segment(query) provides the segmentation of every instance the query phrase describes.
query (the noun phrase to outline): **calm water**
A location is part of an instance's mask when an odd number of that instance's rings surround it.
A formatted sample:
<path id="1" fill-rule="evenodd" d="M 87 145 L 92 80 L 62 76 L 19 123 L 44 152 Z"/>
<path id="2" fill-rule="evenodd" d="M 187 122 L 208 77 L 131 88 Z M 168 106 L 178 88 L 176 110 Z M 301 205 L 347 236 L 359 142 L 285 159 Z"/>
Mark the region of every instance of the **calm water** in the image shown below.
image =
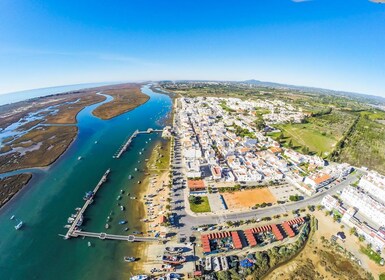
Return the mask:
<path id="1" fill-rule="evenodd" d="M 145 158 L 149 158 L 152 148 L 160 138 L 159 134 L 139 135 L 120 159 L 113 159 L 112 155 L 116 152 L 127 136 L 131 135 L 136 129 L 159 128 L 163 119 L 168 115 L 171 109 L 171 101 L 168 96 L 154 93 L 146 86 L 142 91 L 151 97 L 148 102 L 132 111 L 108 121 L 99 120 L 90 114 L 99 104 L 89 106 L 78 114 L 79 135 L 70 148 L 48 171 L 37 173 L 32 184 L 0 211 L 0 279 L 127 279 L 130 275 L 130 266 L 123 262 L 123 256 L 132 254 L 135 245 L 121 241 L 104 241 L 96 239 L 75 239 L 65 240 L 57 235 L 66 233 L 64 226 L 71 213 L 84 202 L 82 198 L 85 192 L 93 189 L 107 168 L 111 168 L 109 179 L 101 188 L 97 194 L 94 202 L 86 212 L 86 220 L 82 228 L 88 231 L 118 233 L 124 233 L 124 227 L 129 227 L 127 234 L 140 229 L 139 219 L 143 218 L 143 206 L 136 200 L 132 200 L 128 197 L 137 195 L 141 186 L 136 182 L 145 176 L 142 171 L 145 165 Z M 9 219 L 12 214 L 26 223 L 24 229 L 17 232 L 14 228 L 16 222 Z M 106 217 L 113 211 L 110 230 L 105 230 Z M 127 219 L 129 224 L 122 226 L 117 224 L 120 219 Z M 125 191 L 122 199 L 117 201 L 121 188 Z M 118 202 L 126 206 L 126 211 L 121 211 L 118 206 Z M 135 177 L 131 180 L 127 179 L 130 174 Z M 88 241 L 92 241 L 92 247 L 87 246 Z M 83 160 L 77 160 L 78 156 L 82 156 Z M 144 148 L 143 155 L 138 154 Z M 139 167 L 139 172 L 133 169 Z"/>

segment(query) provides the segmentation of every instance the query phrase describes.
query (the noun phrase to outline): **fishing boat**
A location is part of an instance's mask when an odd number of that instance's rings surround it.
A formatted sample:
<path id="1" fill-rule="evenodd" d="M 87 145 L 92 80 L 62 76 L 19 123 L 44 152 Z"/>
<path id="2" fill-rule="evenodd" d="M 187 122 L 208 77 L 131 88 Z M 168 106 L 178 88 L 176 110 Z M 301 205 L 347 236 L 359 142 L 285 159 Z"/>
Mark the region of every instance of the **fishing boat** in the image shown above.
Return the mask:
<path id="1" fill-rule="evenodd" d="M 15 227 L 16 230 L 18 230 L 23 226 L 23 222 L 21 221 L 19 221 L 19 222 Z"/>
<path id="2" fill-rule="evenodd" d="M 135 262 L 136 260 L 136 258 L 134 257 L 125 256 L 124 259 L 125 262 Z"/>
<path id="3" fill-rule="evenodd" d="M 130 175 L 129 174 L 128 179 L 132 179 L 133 177 L 134 176 Z"/>
<path id="4" fill-rule="evenodd" d="M 91 247 L 92 245 L 92 243 L 90 242 L 88 242 L 88 247 Z"/>
<path id="5" fill-rule="evenodd" d="M 179 247 L 167 247 L 164 249 L 168 252 L 166 253 L 175 254 L 179 254 L 183 252 L 183 248 Z"/>
<path id="6" fill-rule="evenodd" d="M 130 229 L 127 227 L 123 229 L 125 230 L 123 231 L 128 231 Z"/>
<path id="7" fill-rule="evenodd" d="M 94 193 L 93 191 L 90 191 L 86 192 L 83 198 L 84 201 L 89 200 L 93 197 Z"/>
<path id="8" fill-rule="evenodd" d="M 120 200 L 122 197 L 119 195 L 117 198 L 117 200 Z"/>
<path id="9" fill-rule="evenodd" d="M 70 217 L 67 219 L 67 223 L 70 224 L 75 220 L 74 218 Z"/>
<path id="10" fill-rule="evenodd" d="M 118 222 L 120 226 L 121 225 L 128 223 L 127 222 L 126 220 L 121 220 Z"/>
<path id="11" fill-rule="evenodd" d="M 76 159 L 81 160 L 83 158 L 80 156 Z"/>
<path id="12" fill-rule="evenodd" d="M 185 262 L 186 260 L 187 259 L 183 256 L 177 255 L 163 255 L 162 259 L 164 263 L 172 264 L 173 265 L 177 265 Z"/>
<path id="13" fill-rule="evenodd" d="M 10 220 L 13 220 L 15 217 L 15 215 L 12 215 L 10 218 Z"/>
<path id="14" fill-rule="evenodd" d="M 122 204 L 120 207 L 121 211 L 124 211 L 125 209 L 125 208 Z"/>
<path id="15" fill-rule="evenodd" d="M 144 280 L 148 279 L 148 276 L 146 275 L 136 275 L 132 277 L 130 277 L 130 280 Z"/>
<path id="16" fill-rule="evenodd" d="M 83 215 L 81 215 L 76 225 L 76 226 L 80 227 L 82 225 L 83 221 Z"/>
<path id="17" fill-rule="evenodd" d="M 108 228 L 110 227 L 108 223 L 106 223 L 105 226 L 106 229 L 110 229 Z"/>

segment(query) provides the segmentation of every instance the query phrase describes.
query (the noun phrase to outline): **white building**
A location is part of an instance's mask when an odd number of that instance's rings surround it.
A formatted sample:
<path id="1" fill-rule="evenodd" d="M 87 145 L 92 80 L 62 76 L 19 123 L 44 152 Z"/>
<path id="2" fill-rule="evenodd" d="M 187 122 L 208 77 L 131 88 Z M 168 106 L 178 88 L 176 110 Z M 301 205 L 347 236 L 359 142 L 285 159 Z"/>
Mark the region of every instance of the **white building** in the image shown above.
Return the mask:
<path id="1" fill-rule="evenodd" d="M 322 199 L 321 204 L 323 206 L 328 210 L 330 211 L 334 209 L 339 205 L 339 201 L 335 198 L 328 194 Z"/>
<path id="2" fill-rule="evenodd" d="M 377 224 L 381 226 L 385 226 L 385 206 L 382 204 L 376 201 L 369 196 L 364 193 L 353 187 L 349 186 L 344 189 L 341 195 L 341 199 L 346 203 L 358 209 L 360 213 L 361 213 Z"/>
<path id="3" fill-rule="evenodd" d="M 371 194 L 373 196 L 385 203 L 385 176 L 383 176 L 376 172 L 372 171 L 366 175 L 362 177 L 359 183 L 359 187 Z"/>

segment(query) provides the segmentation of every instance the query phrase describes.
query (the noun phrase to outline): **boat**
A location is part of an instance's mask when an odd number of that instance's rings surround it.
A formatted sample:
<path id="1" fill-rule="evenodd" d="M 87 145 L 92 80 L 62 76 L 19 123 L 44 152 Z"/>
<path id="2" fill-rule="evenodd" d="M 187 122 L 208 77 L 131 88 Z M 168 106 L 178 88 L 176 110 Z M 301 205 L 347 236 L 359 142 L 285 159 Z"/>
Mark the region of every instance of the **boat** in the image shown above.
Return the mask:
<path id="1" fill-rule="evenodd" d="M 130 199 L 135 200 L 137 198 L 135 197 L 130 197 Z"/>
<path id="2" fill-rule="evenodd" d="M 133 169 L 136 171 L 138 171 L 138 168 Z"/>
<path id="3" fill-rule="evenodd" d="M 15 227 L 16 230 L 18 230 L 23 226 L 23 222 L 21 221 L 19 221 L 19 222 Z"/>
<path id="4" fill-rule="evenodd" d="M 88 247 L 91 247 L 92 246 L 91 242 L 88 242 Z"/>
<path id="5" fill-rule="evenodd" d="M 181 277 L 179 274 L 175 273 L 169 273 L 165 275 L 166 279 L 180 279 Z"/>
<path id="6" fill-rule="evenodd" d="M 83 221 L 83 215 L 81 215 L 80 218 L 77 223 L 76 226 L 80 227 L 82 225 Z"/>
<path id="7" fill-rule="evenodd" d="M 134 176 L 130 175 L 129 174 L 128 179 L 132 179 L 133 177 Z"/>
<path id="8" fill-rule="evenodd" d="M 133 231 L 133 234 L 142 234 L 142 232 L 138 231 Z"/>
<path id="9" fill-rule="evenodd" d="M 93 142 L 96 144 L 99 142 L 97 141 Z"/>
<path id="10" fill-rule="evenodd" d="M 141 184 L 141 181 L 138 181 L 138 184 Z"/>
<path id="11" fill-rule="evenodd" d="M 80 156 L 76 159 L 81 160 L 83 158 Z"/>
<path id="12" fill-rule="evenodd" d="M 67 220 L 67 223 L 71 224 L 75 219 L 71 217 L 70 216 Z"/>
<path id="13" fill-rule="evenodd" d="M 126 220 L 121 220 L 118 222 L 120 226 L 121 225 L 128 223 L 127 222 Z"/>
<path id="14" fill-rule="evenodd" d="M 144 280 L 148 279 L 148 276 L 146 275 L 136 275 L 132 277 L 130 277 L 130 280 Z"/>
<path id="15" fill-rule="evenodd" d="M 108 228 L 110 227 L 108 223 L 106 223 L 105 226 L 106 229 L 110 229 Z"/>
<path id="16" fill-rule="evenodd" d="M 93 191 L 90 191 L 86 192 L 83 198 L 84 201 L 89 200 L 94 196 L 94 192 Z"/>
<path id="17" fill-rule="evenodd" d="M 117 200 L 120 200 L 122 197 L 119 195 L 117 198 Z"/>
<path id="18" fill-rule="evenodd" d="M 15 217 L 15 215 L 12 215 L 10 218 L 10 220 L 13 220 Z"/>
<path id="19" fill-rule="evenodd" d="M 136 258 L 134 257 L 125 256 L 124 259 L 125 262 L 132 262 L 136 261 Z"/>
<path id="20" fill-rule="evenodd" d="M 184 256 L 176 255 L 163 255 L 162 258 L 162 262 L 170 264 L 175 265 L 183 263 L 187 260 L 186 259 Z"/>
<path id="21" fill-rule="evenodd" d="M 179 247 L 167 247 L 164 249 L 168 252 L 166 253 L 175 254 L 179 254 L 183 252 L 183 248 Z"/>
<path id="22" fill-rule="evenodd" d="M 139 155 L 143 154 L 141 153 L 143 152 L 139 152 Z"/>
<path id="23" fill-rule="evenodd" d="M 125 230 L 123 231 L 128 231 L 130 229 L 127 227 L 123 229 Z"/>
<path id="24" fill-rule="evenodd" d="M 121 189 L 120 192 L 122 195 L 124 192 L 124 190 Z"/>
<path id="25" fill-rule="evenodd" d="M 125 207 L 121 205 L 120 207 L 121 211 L 124 211 L 125 209 Z"/>

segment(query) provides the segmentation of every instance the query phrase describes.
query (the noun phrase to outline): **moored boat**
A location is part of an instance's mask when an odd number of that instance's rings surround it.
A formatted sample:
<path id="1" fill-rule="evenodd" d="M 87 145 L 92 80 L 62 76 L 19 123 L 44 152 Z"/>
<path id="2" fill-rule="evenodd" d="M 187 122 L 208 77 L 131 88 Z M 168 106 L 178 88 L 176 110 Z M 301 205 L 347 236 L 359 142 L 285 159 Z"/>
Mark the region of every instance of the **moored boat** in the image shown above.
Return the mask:
<path id="1" fill-rule="evenodd" d="M 165 249 L 168 253 L 173 254 L 179 254 L 183 252 L 183 248 L 179 247 L 166 247 Z"/>
<path id="2" fill-rule="evenodd" d="M 125 209 L 125 207 L 121 205 L 120 207 L 121 211 L 124 211 Z"/>
<path id="3" fill-rule="evenodd" d="M 136 260 L 136 258 L 134 257 L 125 256 L 124 259 L 125 262 L 135 262 Z"/>
<path id="4" fill-rule="evenodd" d="M 186 260 L 187 259 L 183 256 L 177 255 L 163 255 L 162 259 L 164 263 L 166 263 L 174 265 L 180 264 L 185 262 Z"/>
<path id="5" fill-rule="evenodd" d="M 108 227 L 110 227 L 108 223 L 106 225 L 105 223 L 105 228 L 108 229 L 110 228 Z"/>
<path id="6" fill-rule="evenodd" d="M 125 224 L 128 222 L 125 220 L 120 220 L 118 223 L 121 225 Z"/>
<path id="7" fill-rule="evenodd" d="M 144 280 L 148 279 L 148 276 L 146 275 L 136 275 L 132 277 L 130 277 L 130 280 Z"/>
<path id="8" fill-rule="evenodd" d="M 20 230 L 18 229 L 22 228 L 23 224 L 24 225 L 22 221 L 19 221 L 19 222 L 15 227 L 16 230 Z"/>

